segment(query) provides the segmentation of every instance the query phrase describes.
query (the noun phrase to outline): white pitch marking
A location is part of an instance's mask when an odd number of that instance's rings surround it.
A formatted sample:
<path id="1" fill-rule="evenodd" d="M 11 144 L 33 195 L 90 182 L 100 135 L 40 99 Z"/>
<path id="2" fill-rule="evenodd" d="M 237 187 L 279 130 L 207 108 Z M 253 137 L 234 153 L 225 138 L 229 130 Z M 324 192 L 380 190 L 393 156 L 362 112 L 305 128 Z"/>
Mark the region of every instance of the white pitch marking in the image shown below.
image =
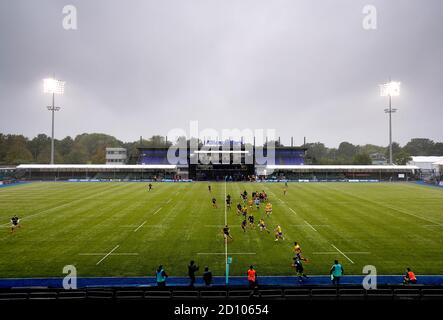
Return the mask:
<path id="1" fill-rule="evenodd" d="M 317 232 L 317 230 L 310 224 L 305 220 L 304 221 L 308 227 L 309 226 L 313 231 Z"/>
<path id="2" fill-rule="evenodd" d="M 155 211 L 153 215 L 157 214 L 162 208 L 163 207 L 160 208 L 156 211 Z"/>
<path id="3" fill-rule="evenodd" d="M 425 217 L 419 216 L 412 213 L 401 208 L 394 207 L 383 202 L 379 202 L 363 197 L 358 196 L 354 194 L 333 188 L 332 187 L 333 190 L 338 191 L 351 196 L 355 198 L 364 200 L 365 201 L 376 204 L 378 206 L 388 208 L 417 218 L 434 224 L 438 226 L 443 226 L 443 224 L 427 218 Z"/>
<path id="4" fill-rule="evenodd" d="M 197 255 L 225 255 L 225 252 L 218 253 L 210 252 L 203 252 L 201 253 L 197 253 Z M 251 252 L 247 252 L 231 253 L 231 252 L 228 254 L 235 255 L 255 255 L 256 253 Z"/>
<path id="5" fill-rule="evenodd" d="M 340 253 L 348 260 L 353 264 L 355 263 L 344 253 L 335 246 L 332 244 L 331 243 L 332 247 L 333 247 Z"/>
<path id="6" fill-rule="evenodd" d="M 137 232 L 140 228 L 144 226 L 144 223 L 145 225 L 147 221 L 145 221 L 135 229 L 134 232 Z"/>
<path id="7" fill-rule="evenodd" d="M 205 227 L 219 227 L 223 228 L 225 225 L 205 225 Z M 242 227 L 239 225 L 235 225 L 232 227 Z M 233 226 L 228 227 L 230 228 Z"/>
<path id="8" fill-rule="evenodd" d="M 369 252 L 346 252 L 344 253 L 351 254 L 372 254 Z"/>
<path id="9" fill-rule="evenodd" d="M 73 200 L 57 206 L 46 209 L 43 210 L 33 214 L 25 216 L 22 218 L 20 219 L 28 219 L 30 218 L 44 213 L 50 211 L 67 206 L 75 202 L 86 200 L 97 196 L 106 192 L 113 188 L 111 187 L 110 187 L 96 194 L 93 194 L 87 197 Z M 6 226 L 9 224 L 4 224 L 1 226 Z"/>
<path id="10" fill-rule="evenodd" d="M 133 256 L 140 255 L 137 253 L 113 253 L 109 255 L 116 256 Z M 105 253 L 80 253 L 77 255 L 84 256 L 102 256 L 107 254 Z"/>
<path id="11" fill-rule="evenodd" d="M 110 255 L 117 249 L 119 248 L 119 245 L 118 245 L 115 247 L 107 254 L 100 260 L 95 264 L 98 265 Z"/>
<path id="12" fill-rule="evenodd" d="M 333 252 L 313 252 L 313 254 L 318 255 L 323 255 L 332 254 L 336 254 L 337 252 L 335 251 Z"/>
<path id="13" fill-rule="evenodd" d="M 331 225 L 323 224 L 311 224 L 311 226 L 329 227 Z M 308 225 L 304 224 L 293 224 L 295 225 L 291 225 L 289 226 L 304 227 L 309 227 Z"/>
<path id="14" fill-rule="evenodd" d="M 296 210 L 293 210 L 293 209 L 289 207 L 289 208 L 294 214 L 298 214 L 294 211 Z"/>
<path id="15" fill-rule="evenodd" d="M 313 254 L 319 255 L 336 254 L 337 252 L 333 251 L 335 252 L 314 252 Z M 343 253 L 352 254 L 370 254 L 370 252 L 345 252 Z"/>
<path id="16" fill-rule="evenodd" d="M 172 200 L 173 199 L 169 199 L 166 203 L 167 204 L 169 204 Z"/>
<path id="17" fill-rule="evenodd" d="M 443 224 L 433 221 L 435 220 L 430 219 L 420 216 L 414 214 L 407 211 L 403 209 L 394 207 L 386 204 L 382 203 L 382 206 L 386 207 L 399 212 L 415 217 L 419 219 L 433 223 L 437 226 L 443 227 Z M 371 202 L 376 203 L 378 203 L 377 202 L 370 200 Z M 366 200 L 368 200 L 367 198 Z"/>

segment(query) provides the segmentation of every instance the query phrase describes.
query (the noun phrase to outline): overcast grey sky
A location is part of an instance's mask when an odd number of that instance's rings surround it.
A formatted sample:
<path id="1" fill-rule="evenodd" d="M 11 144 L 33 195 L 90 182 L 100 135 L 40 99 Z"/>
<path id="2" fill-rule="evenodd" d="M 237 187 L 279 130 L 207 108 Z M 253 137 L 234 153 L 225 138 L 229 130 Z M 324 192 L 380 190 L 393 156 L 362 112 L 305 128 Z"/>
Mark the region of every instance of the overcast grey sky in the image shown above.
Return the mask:
<path id="1" fill-rule="evenodd" d="M 394 116 L 394 140 L 403 144 L 413 137 L 426 137 L 443 142 L 443 0 L 366 0 L 304 1 L 214 0 L 120 1 L 72 0 L 0 0 L 0 132 L 17 133 L 33 136 L 42 132 L 50 134 L 50 114 L 46 109 L 51 97 L 42 93 L 42 79 L 53 74 L 66 82 L 65 96 L 55 98 L 62 111 L 56 114 L 56 138 L 87 132 L 104 132 L 128 141 L 157 134 L 164 135 L 173 128 L 189 129 L 189 120 L 198 120 L 200 128 L 252 128 L 275 128 L 286 144 L 293 135 L 297 144 L 301 144 L 305 135 L 309 142 L 321 141 L 332 147 L 345 140 L 357 144 L 370 143 L 388 145 L 388 121 L 383 111 L 388 99 L 380 97 L 378 84 L 385 82 L 389 77 L 402 83 L 402 95 L 393 99 L 393 105 L 400 110 Z M 78 30 L 63 30 L 63 7 L 70 4 L 77 8 Z M 377 8 L 377 30 L 365 30 L 362 26 L 364 6 L 370 4 Z"/>

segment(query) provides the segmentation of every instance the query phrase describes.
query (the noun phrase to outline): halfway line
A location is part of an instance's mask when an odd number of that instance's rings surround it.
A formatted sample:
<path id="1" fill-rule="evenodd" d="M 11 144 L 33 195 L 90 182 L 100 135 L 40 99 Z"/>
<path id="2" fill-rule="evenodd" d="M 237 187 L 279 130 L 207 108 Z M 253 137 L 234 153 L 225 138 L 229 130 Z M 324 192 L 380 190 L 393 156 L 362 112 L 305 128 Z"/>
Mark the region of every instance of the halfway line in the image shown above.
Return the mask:
<path id="1" fill-rule="evenodd" d="M 355 263 L 345 254 L 341 251 L 335 246 L 332 244 L 331 243 L 332 247 L 333 247 L 340 253 L 348 260 L 353 264 Z"/>
<path id="2" fill-rule="evenodd" d="M 107 254 L 105 253 L 80 253 L 77 255 L 84 256 L 102 256 Z M 140 255 L 137 253 L 113 253 L 110 255 L 121 256 L 131 256 Z"/>
<path id="3" fill-rule="evenodd" d="M 317 230 L 310 224 L 305 220 L 304 221 L 308 227 L 309 226 L 313 231 L 317 232 Z"/>
<path id="4" fill-rule="evenodd" d="M 143 228 L 143 225 L 148 221 L 144 221 L 143 223 L 134 230 L 134 232 L 137 232 L 142 226 Z"/>
<path id="5" fill-rule="evenodd" d="M 201 252 L 203 253 L 197 253 L 197 255 L 225 255 L 225 252 L 218 253 L 210 252 L 204 253 L 206 252 Z M 250 253 L 231 253 L 231 252 L 228 254 L 235 255 L 254 255 L 257 253 L 248 252 Z"/>
<path id="6" fill-rule="evenodd" d="M 110 255 L 120 246 L 118 244 L 115 248 L 114 246 L 114 249 L 113 249 L 107 254 L 99 261 L 95 264 L 98 265 Z"/>

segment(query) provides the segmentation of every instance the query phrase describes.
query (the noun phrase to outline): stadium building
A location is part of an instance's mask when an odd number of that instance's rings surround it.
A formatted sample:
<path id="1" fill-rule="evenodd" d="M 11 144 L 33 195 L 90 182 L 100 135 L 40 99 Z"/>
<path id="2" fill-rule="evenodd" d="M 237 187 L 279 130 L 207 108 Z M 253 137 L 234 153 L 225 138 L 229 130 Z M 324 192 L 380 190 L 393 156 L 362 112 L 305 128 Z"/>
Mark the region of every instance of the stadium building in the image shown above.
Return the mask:
<path id="1" fill-rule="evenodd" d="M 266 148 L 242 144 L 236 144 L 232 141 L 227 144 L 213 145 L 203 145 L 196 149 L 187 148 L 182 156 L 173 158 L 178 160 L 177 169 L 177 173 L 180 178 L 196 180 L 219 180 L 240 181 L 253 179 L 256 176 L 266 176 L 266 165 L 270 163 L 281 165 L 295 165 L 300 166 L 305 164 L 305 159 L 307 148 L 301 147 L 278 147 L 269 152 Z M 143 165 L 157 165 L 170 164 L 172 159 L 168 159 L 168 148 L 149 148 L 141 147 L 139 150 L 139 157 L 136 164 Z M 171 151 L 169 151 L 169 157 L 171 157 Z"/>
<path id="2" fill-rule="evenodd" d="M 423 177 L 431 177 L 440 175 L 441 173 L 440 167 L 443 162 L 443 157 L 441 156 L 412 156 L 411 159 L 412 160 L 407 163 L 410 165 L 416 166 L 421 169 L 420 170 Z"/>
<path id="3" fill-rule="evenodd" d="M 42 180 L 111 181 L 204 181 L 208 180 L 219 181 L 225 180 L 230 181 L 296 181 L 300 182 L 321 181 L 347 181 L 351 182 L 394 181 L 406 181 L 418 179 L 420 175 L 420 167 L 413 165 L 306 165 L 306 147 L 278 147 L 272 148 L 260 147 L 231 141 L 226 143 L 209 144 L 201 144 L 195 148 L 188 147 L 184 149 L 144 147 L 138 148 L 138 153 L 132 164 L 81 165 L 77 164 L 45 165 L 29 164 L 16 166 L 14 178 L 21 180 Z"/>
<path id="4" fill-rule="evenodd" d="M 180 179 L 203 180 L 221 180 L 236 181 L 252 179 L 276 181 L 285 180 L 305 182 L 307 181 L 406 181 L 417 178 L 419 172 L 418 167 L 413 165 L 401 166 L 393 165 L 389 166 L 385 165 L 306 165 L 306 147 L 277 147 L 270 150 L 266 148 L 241 144 L 237 145 L 231 141 L 227 147 L 226 144 L 217 146 L 212 145 L 208 146 L 202 145 L 197 149 L 188 148 L 185 157 L 181 163 L 177 165 L 177 173 Z M 169 164 L 167 148 L 156 148 L 140 147 L 138 161 L 138 165 L 162 165 Z"/>

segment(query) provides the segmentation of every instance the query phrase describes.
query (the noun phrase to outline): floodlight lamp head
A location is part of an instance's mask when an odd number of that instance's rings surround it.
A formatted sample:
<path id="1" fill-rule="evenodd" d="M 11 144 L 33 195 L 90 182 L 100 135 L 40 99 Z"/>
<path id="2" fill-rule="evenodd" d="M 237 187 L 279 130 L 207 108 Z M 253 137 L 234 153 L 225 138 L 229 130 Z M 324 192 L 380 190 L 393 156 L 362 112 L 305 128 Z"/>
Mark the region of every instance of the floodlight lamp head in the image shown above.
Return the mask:
<path id="1" fill-rule="evenodd" d="M 46 93 L 57 94 L 62 95 L 64 92 L 64 87 L 65 83 L 66 82 L 51 78 L 46 78 L 44 79 L 43 80 L 43 92 Z"/>
<path id="2" fill-rule="evenodd" d="M 380 95 L 383 96 L 389 96 L 391 97 L 400 95 L 400 82 L 393 81 L 380 85 L 380 90 L 381 88 Z"/>

